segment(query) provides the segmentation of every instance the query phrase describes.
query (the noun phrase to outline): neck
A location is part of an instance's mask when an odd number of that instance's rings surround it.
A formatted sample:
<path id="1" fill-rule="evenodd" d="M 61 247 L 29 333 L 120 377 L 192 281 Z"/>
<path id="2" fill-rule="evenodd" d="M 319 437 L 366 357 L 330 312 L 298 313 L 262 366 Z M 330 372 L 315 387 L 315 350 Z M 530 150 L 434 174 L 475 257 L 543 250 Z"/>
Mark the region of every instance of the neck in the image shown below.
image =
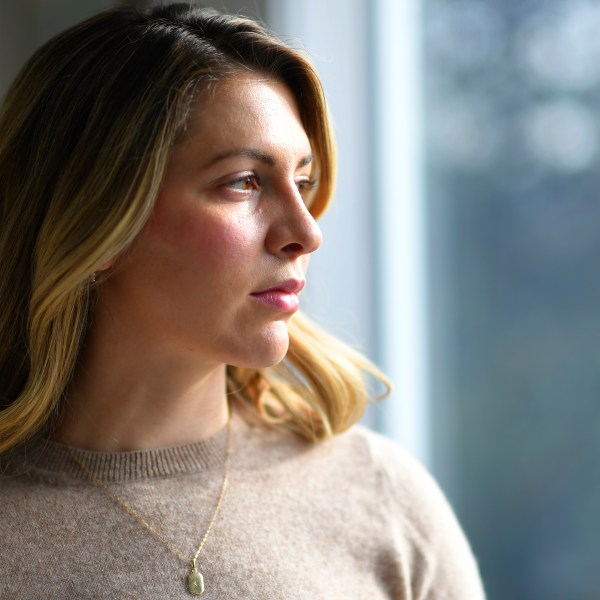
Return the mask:
<path id="1" fill-rule="evenodd" d="M 225 365 L 198 365 L 198 360 L 185 360 L 154 344 L 150 344 L 141 349 L 139 344 L 133 346 L 123 339 L 114 344 L 115 340 L 104 340 L 92 331 L 88 338 L 72 383 L 68 390 L 54 433 L 54 438 L 71 446 L 97 451 L 115 451 L 144 450 L 192 443 L 211 437 L 226 425 L 228 418 Z"/>

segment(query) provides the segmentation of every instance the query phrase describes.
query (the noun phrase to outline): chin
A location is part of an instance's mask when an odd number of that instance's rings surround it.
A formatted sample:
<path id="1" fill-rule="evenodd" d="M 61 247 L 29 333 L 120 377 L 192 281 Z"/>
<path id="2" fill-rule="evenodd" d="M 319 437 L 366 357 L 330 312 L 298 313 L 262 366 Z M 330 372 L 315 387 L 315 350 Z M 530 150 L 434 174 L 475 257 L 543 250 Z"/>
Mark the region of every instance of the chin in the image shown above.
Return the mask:
<path id="1" fill-rule="evenodd" d="M 289 338 L 287 328 L 285 325 L 274 331 L 270 331 L 269 335 L 258 341 L 254 344 L 249 344 L 246 349 L 245 356 L 236 362 L 235 366 L 246 368 L 266 368 L 274 366 L 282 361 L 285 357 L 289 348 Z"/>

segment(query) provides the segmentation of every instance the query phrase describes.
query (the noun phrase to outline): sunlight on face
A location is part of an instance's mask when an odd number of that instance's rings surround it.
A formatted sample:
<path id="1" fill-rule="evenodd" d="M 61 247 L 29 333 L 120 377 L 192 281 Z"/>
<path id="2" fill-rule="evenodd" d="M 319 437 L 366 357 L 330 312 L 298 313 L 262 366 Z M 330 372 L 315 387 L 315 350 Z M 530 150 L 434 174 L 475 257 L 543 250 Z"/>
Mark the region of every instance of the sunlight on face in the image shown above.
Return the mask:
<path id="1" fill-rule="evenodd" d="M 275 364 L 284 357 L 288 346 L 287 323 L 298 307 L 298 297 L 304 282 L 309 255 L 321 245 L 321 232 L 304 203 L 315 183 L 311 178 L 311 148 L 291 92 L 282 83 L 256 74 L 231 77 L 200 99 L 193 110 L 186 135 L 172 153 L 152 217 L 134 244 L 99 292 L 102 304 L 112 313 L 120 315 L 130 335 L 139 337 L 141 347 L 204 361 L 207 365 L 228 364 L 258 368 Z"/>

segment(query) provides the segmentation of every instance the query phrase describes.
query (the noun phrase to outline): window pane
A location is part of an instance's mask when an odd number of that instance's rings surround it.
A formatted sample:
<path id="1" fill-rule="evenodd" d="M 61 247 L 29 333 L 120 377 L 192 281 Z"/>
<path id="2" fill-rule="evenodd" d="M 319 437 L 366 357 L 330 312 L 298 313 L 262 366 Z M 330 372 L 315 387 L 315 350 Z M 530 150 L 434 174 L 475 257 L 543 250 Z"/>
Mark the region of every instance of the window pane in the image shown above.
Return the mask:
<path id="1" fill-rule="evenodd" d="M 476 550 L 491 600 L 593 600 L 600 589 L 598 562 L 600 472 L 596 464 L 600 443 L 600 157 L 600 4 L 590 1 L 425 0 L 426 150 L 431 269 L 434 463 Z"/>

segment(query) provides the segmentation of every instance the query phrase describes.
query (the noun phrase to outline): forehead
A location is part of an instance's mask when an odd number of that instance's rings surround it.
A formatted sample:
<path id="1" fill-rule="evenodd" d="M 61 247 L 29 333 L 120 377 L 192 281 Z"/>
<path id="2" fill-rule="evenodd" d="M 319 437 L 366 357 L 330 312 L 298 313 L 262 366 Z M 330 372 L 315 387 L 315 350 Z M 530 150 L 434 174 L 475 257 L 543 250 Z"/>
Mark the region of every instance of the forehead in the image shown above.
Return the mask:
<path id="1" fill-rule="evenodd" d="M 259 74 L 245 74 L 233 76 L 202 92 L 191 108 L 185 134 L 181 143 L 201 144 L 206 151 L 210 153 L 230 150 L 232 146 L 247 147 L 259 146 L 263 150 L 271 152 L 279 151 L 295 154 L 310 154 L 310 143 L 302 123 L 296 100 L 286 85 L 279 81 Z"/>

